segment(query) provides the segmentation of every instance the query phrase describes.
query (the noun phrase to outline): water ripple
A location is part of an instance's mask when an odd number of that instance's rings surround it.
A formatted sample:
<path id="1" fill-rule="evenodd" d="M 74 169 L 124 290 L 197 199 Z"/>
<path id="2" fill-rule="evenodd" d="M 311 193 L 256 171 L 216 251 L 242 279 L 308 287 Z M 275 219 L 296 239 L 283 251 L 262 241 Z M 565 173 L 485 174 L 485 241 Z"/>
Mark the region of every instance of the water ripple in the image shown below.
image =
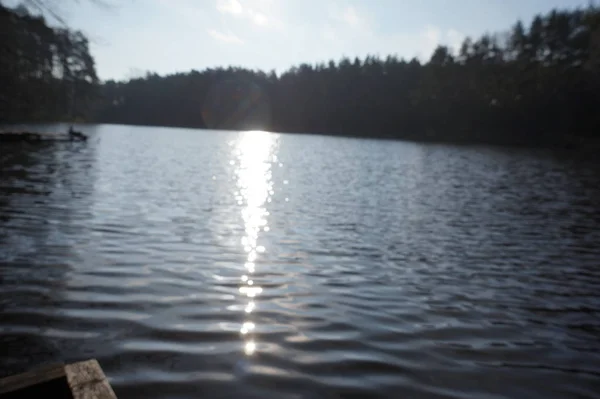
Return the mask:
<path id="1" fill-rule="evenodd" d="M 277 135 L 264 132 L 203 132 L 195 130 L 89 125 L 89 143 L 15 145 L 0 153 L 0 358 L 0 374 L 7 375 L 47 362 L 98 358 L 120 397 L 173 398 L 202 397 L 339 397 L 532 398 L 597 397 L 600 372 L 600 249 L 599 167 L 596 160 L 543 151 L 428 145 L 311 136 Z"/>

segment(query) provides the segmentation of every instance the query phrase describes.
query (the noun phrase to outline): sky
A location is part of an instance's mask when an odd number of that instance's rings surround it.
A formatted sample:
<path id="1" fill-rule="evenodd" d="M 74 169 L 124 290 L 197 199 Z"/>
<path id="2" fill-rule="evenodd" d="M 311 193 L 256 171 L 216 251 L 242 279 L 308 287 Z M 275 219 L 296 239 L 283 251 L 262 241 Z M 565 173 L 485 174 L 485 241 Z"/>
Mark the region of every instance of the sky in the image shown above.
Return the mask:
<path id="1" fill-rule="evenodd" d="M 408 59 L 416 57 L 426 61 L 439 43 L 457 48 L 466 36 L 477 37 L 484 33 L 506 31 L 519 19 L 529 23 L 535 14 L 557 8 L 573 8 L 587 5 L 590 0 L 102 0 L 106 5 L 94 5 L 93 1 L 79 0 L 54 0 L 58 12 L 71 28 L 82 30 L 91 40 L 91 52 L 95 59 L 99 77 L 103 80 L 114 79 L 120 80 L 142 75 L 148 71 L 164 74 L 229 65 L 281 72 L 295 65 L 373 54 L 383 57 L 392 54 Z"/>

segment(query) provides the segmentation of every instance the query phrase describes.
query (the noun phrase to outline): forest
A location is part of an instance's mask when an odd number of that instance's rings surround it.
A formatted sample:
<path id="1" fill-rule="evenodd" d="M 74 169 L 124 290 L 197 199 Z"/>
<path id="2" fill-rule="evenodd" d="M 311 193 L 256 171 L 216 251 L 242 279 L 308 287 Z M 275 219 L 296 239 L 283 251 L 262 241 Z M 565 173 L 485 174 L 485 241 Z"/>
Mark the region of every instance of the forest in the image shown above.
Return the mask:
<path id="1" fill-rule="evenodd" d="M 221 129 L 258 129 L 276 131 L 450 142 L 477 142 L 511 144 L 559 144 L 575 140 L 600 137 L 600 7 L 591 6 L 581 9 L 552 11 L 527 23 L 519 21 L 507 31 L 466 39 L 458 50 L 439 45 L 427 62 L 399 59 L 395 55 L 335 60 L 314 65 L 302 64 L 279 74 L 234 67 L 190 71 L 163 76 L 148 72 L 145 76 L 123 81 L 99 82 L 86 37 L 80 32 L 50 26 L 42 17 L 30 15 L 25 8 L 0 8 L 0 21 L 3 31 L 0 41 L 0 123 L 73 120 L 100 123 L 170 126 Z"/>
<path id="2" fill-rule="evenodd" d="M 90 53 L 88 39 L 80 32 L 75 32 L 65 28 L 50 27 L 43 18 L 30 15 L 26 7 L 22 6 L 12 9 L 0 6 L 0 123 L 48 121 L 57 121 L 75 118 L 82 120 L 91 115 L 92 106 L 98 103 L 100 93 L 100 83 L 97 77 L 93 58 Z"/>

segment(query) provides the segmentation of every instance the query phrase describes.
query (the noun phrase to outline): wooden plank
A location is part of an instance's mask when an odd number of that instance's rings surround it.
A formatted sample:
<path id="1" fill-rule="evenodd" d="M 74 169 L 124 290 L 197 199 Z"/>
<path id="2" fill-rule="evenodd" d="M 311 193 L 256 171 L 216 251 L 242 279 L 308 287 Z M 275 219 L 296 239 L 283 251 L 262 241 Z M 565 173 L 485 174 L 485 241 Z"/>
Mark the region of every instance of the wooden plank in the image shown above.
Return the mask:
<path id="1" fill-rule="evenodd" d="M 107 379 L 96 359 L 89 360 L 71 364 L 65 365 L 65 373 L 71 386 L 77 386 Z"/>
<path id="2" fill-rule="evenodd" d="M 105 376 L 98 362 L 94 359 L 76 363 L 65 366 L 66 377 L 72 392 L 74 399 L 116 399 L 116 396 Z"/>
<path id="3" fill-rule="evenodd" d="M 116 396 L 110 385 L 107 380 L 103 380 L 98 382 L 80 385 L 76 387 L 71 387 L 73 399 L 116 399 Z"/>
<path id="4" fill-rule="evenodd" d="M 16 375 L 10 376 L 0 379 L 0 394 L 3 394 L 21 389 L 37 384 L 60 378 L 65 377 L 65 368 L 63 364 L 53 364 L 34 370 Z"/>

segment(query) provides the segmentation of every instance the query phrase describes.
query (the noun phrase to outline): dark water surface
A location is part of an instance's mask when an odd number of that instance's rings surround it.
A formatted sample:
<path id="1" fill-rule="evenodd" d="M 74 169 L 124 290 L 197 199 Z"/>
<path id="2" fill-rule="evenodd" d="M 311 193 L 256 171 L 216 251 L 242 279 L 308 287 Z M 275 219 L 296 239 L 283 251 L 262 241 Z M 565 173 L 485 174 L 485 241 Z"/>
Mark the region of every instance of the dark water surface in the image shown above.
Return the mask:
<path id="1" fill-rule="evenodd" d="M 600 170 L 597 161 L 547 151 L 431 145 L 312 136 L 200 131 L 103 125 L 87 127 L 90 142 L 25 145 L 0 143 L 0 368 L 2 376 L 48 362 L 98 358 L 120 398 L 268 397 L 279 398 L 395 397 L 444 398 L 600 398 Z"/>

